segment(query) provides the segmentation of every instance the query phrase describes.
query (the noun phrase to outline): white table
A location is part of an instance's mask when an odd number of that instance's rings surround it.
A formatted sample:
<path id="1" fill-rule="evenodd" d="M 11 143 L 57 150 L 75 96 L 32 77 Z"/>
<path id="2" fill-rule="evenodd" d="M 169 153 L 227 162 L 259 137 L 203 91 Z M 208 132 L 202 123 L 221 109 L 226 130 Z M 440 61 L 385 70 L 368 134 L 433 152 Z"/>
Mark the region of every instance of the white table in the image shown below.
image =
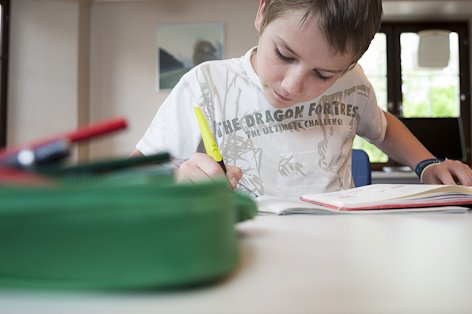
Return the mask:
<path id="1" fill-rule="evenodd" d="M 358 313 L 362 314 L 403 313 L 447 314 L 472 313 L 472 213 L 462 214 L 389 214 L 381 215 L 259 216 L 254 220 L 237 225 L 241 238 L 241 261 L 233 273 L 226 279 L 215 284 L 194 289 L 163 292 L 84 294 L 44 294 L 4 291 L 0 291 L 0 313 L 10 314 L 23 313 L 67 314 L 82 313 L 203 313 L 207 314 L 250 313 L 284 314 L 305 313 Z"/>

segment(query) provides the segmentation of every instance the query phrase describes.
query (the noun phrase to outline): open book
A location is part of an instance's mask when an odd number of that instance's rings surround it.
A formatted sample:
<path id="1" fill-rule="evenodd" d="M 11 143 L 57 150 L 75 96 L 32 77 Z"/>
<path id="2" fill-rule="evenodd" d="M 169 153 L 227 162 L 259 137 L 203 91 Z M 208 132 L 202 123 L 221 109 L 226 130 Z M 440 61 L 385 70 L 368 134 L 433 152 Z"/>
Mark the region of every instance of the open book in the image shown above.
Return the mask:
<path id="1" fill-rule="evenodd" d="M 280 215 L 301 213 L 324 214 L 335 213 L 339 214 L 366 213 L 425 212 L 468 212 L 468 206 L 472 206 L 472 188 L 463 186 L 425 185 L 374 184 L 343 191 L 325 193 L 304 195 L 299 199 L 287 199 L 270 196 L 261 196 L 256 199 L 261 213 L 276 214 Z"/>

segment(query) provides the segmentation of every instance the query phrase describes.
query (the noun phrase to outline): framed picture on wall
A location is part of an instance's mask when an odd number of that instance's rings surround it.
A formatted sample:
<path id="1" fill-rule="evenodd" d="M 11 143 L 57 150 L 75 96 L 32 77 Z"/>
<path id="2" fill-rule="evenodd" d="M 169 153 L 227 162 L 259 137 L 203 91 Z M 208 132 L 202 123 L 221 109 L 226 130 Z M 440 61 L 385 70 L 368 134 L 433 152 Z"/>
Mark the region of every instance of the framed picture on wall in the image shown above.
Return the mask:
<path id="1" fill-rule="evenodd" d="M 158 75 L 157 90 L 168 90 L 173 88 L 185 73 L 195 66 L 203 62 L 211 60 L 220 60 L 224 58 L 224 24 L 181 24 L 179 25 L 162 25 L 158 27 Z"/>

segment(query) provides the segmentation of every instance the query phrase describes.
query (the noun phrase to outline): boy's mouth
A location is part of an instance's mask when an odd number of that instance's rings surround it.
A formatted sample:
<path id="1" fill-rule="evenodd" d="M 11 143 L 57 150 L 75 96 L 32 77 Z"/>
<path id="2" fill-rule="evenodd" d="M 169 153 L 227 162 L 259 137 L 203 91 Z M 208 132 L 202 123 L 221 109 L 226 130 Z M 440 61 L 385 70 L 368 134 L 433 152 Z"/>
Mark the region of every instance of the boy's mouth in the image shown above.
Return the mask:
<path id="1" fill-rule="evenodd" d="M 274 92 L 278 99 L 279 98 L 281 100 L 285 102 L 289 102 L 293 100 L 292 99 L 286 98 L 284 97 L 274 90 Z"/>

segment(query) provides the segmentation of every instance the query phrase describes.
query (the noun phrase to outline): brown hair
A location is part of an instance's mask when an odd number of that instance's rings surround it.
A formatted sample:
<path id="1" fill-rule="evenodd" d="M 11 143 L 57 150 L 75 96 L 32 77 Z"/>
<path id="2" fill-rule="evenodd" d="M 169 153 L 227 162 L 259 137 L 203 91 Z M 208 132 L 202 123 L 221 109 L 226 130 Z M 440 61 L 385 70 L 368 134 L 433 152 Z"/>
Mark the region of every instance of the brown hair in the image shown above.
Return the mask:
<path id="1" fill-rule="evenodd" d="M 353 65 L 359 60 L 368 48 L 372 40 L 380 26 L 382 15 L 382 4 L 381 0 L 265 0 L 264 14 L 261 26 L 261 33 L 268 24 L 273 20 L 296 10 L 303 10 L 306 12 L 300 22 L 301 25 L 310 17 L 314 18 L 330 44 L 338 53 L 343 54 L 353 51 L 354 55 Z"/>

